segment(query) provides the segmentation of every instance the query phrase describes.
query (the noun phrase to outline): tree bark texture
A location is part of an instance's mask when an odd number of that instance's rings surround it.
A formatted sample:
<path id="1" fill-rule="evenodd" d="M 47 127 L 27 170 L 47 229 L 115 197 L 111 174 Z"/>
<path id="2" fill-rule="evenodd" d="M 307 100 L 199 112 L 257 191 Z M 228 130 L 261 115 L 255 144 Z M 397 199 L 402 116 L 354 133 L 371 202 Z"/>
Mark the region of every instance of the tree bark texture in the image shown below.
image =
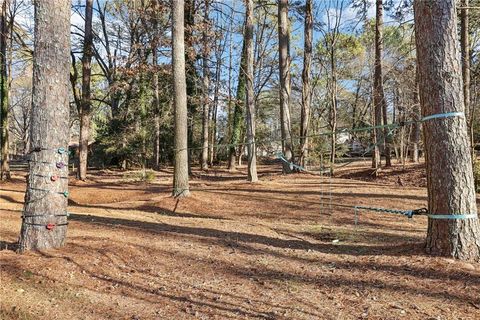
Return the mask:
<path id="1" fill-rule="evenodd" d="M 0 180 L 10 179 L 9 158 L 9 123 L 8 119 L 9 115 L 9 85 L 7 59 L 7 43 L 9 33 L 8 20 L 8 0 L 4 0 L 1 6 L 0 27 L 0 151 L 1 155 L 0 172 Z"/>
<path id="2" fill-rule="evenodd" d="M 299 162 L 301 166 L 305 166 L 306 159 L 308 156 L 308 135 L 310 118 L 311 98 L 312 98 L 310 78 L 311 71 L 312 55 L 313 48 L 312 44 L 313 38 L 313 27 L 312 4 L 312 0 L 307 0 L 305 6 L 305 22 L 304 29 L 305 33 L 304 46 L 304 55 L 302 77 L 302 105 L 301 112 L 300 135 L 300 158 Z"/>
<path id="3" fill-rule="evenodd" d="M 384 93 L 383 84 L 382 58 L 383 52 L 383 0 L 376 0 L 376 12 L 375 35 L 375 56 L 374 79 L 374 95 L 375 117 L 375 125 L 381 125 L 383 120 L 383 124 L 387 125 L 387 106 Z M 386 161 L 386 166 L 391 166 L 390 151 L 388 133 L 388 128 L 383 129 L 383 138 L 382 135 L 382 129 L 376 129 L 376 134 L 377 144 L 383 141 L 383 148 L 378 147 L 378 144 L 375 148 L 375 157 L 379 157 L 375 161 L 376 168 L 379 168 L 380 158 L 380 149 L 384 150 Z"/>
<path id="4" fill-rule="evenodd" d="M 420 94 L 423 116 L 452 112 L 464 112 L 460 57 L 457 42 L 457 22 L 455 0 L 425 0 L 415 1 L 414 6 Z M 476 198 L 469 146 L 469 139 L 465 117 L 451 117 L 431 120 L 424 123 L 425 144 L 427 160 L 427 179 L 429 203 L 429 213 L 434 214 L 477 214 Z M 464 260 L 478 260 L 480 256 L 480 225 L 478 219 L 429 219 L 426 250 L 430 254 L 448 256 Z"/>
<path id="5" fill-rule="evenodd" d="M 279 0 L 278 5 L 278 25 L 279 47 L 279 61 L 280 83 L 280 115 L 283 156 L 288 162 L 292 163 L 294 160 L 293 147 L 291 133 L 290 102 L 291 88 L 290 65 L 290 55 L 289 50 L 290 42 L 288 10 L 289 6 L 288 0 Z M 283 172 L 288 173 L 292 171 L 292 166 L 288 163 L 283 162 Z"/>
<path id="6" fill-rule="evenodd" d="M 248 156 L 248 181 L 253 182 L 257 182 L 258 180 L 256 162 L 255 126 L 255 96 L 253 82 L 254 74 L 253 30 L 253 0 L 245 0 L 246 10 L 246 20 L 245 33 L 244 37 L 246 45 L 246 106 L 247 104 L 246 113 L 247 140 Z"/>
<path id="7" fill-rule="evenodd" d="M 154 161 L 155 161 L 154 165 L 155 169 L 159 170 L 160 166 L 160 134 L 160 128 L 161 130 L 160 121 L 161 112 L 160 95 L 159 80 L 158 73 L 156 72 L 158 64 L 157 44 L 152 45 L 152 63 L 155 71 L 152 78 L 153 83 L 154 103 L 154 126 L 155 130 L 154 145 L 154 157 L 155 155 Z"/>
<path id="8" fill-rule="evenodd" d="M 30 134 L 31 154 L 23 214 L 23 220 L 19 242 L 19 251 L 54 248 L 64 245 L 67 231 L 68 175 L 69 113 L 70 34 L 70 25 L 71 3 L 67 0 L 36 0 L 34 5 L 35 13 L 35 28 L 33 66 L 33 86 Z M 60 152 L 59 148 L 64 148 L 64 152 Z"/>
<path id="9" fill-rule="evenodd" d="M 210 62 L 208 61 L 210 54 L 210 42 L 208 38 L 208 24 L 209 26 L 208 9 L 209 5 L 208 4 L 209 0 L 205 0 L 205 9 L 203 19 L 203 29 L 202 33 L 203 51 L 202 63 L 203 71 L 203 106 L 202 129 L 202 153 L 200 165 L 202 170 L 208 170 L 208 150 L 210 127 L 210 95 L 209 97 L 210 89 L 210 69 L 208 63 Z"/>
<path id="10" fill-rule="evenodd" d="M 465 112 L 466 116 L 471 148 L 471 152 L 474 162 L 475 160 L 474 138 L 473 131 L 473 113 L 471 109 L 470 102 L 470 85 L 471 81 L 470 70 L 470 52 L 469 29 L 469 0 L 461 0 L 460 19 L 460 32 L 461 54 L 462 66 L 463 88 L 464 98 Z"/>
<path id="11" fill-rule="evenodd" d="M 173 197 L 187 197 L 189 194 L 188 155 L 188 144 L 187 101 L 185 62 L 184 24 L 184 1 L 172 1 L 172 28 L 173 48 L 172 57 L 173 77 L 174 99 L 174 119 L 175 123 L 174 136 L 174 154 L 175 158 L 174 163 Z"/>
<path id="12" fill-rule="evenodd" d="M 331 73 L 330 96 L 330 111 L 329 115 L 330 127 L 332 133 L 330 137 L 330 175 L 333 176 L 334 174 L 334 169 L 336 158 L 336 145 L 337 137 L 336 133 L 337 125 L 337 89 L 338 91 L 337 80 L 336 68 L 335 59 L 335 45 L 333 42 L 331 46 L 330 57 Z"/>
<path id="13" fill-rule="evenodd" d="M 413 147 L 412 154 L 412 160 L 415 164 L 419 162 L 419 147 L 421 132 L 421 127 L 420 123 L 416 122 L 412 126 L 412 143 Z M 413 106 L 414 120 L 420 120 L 421 109 L 420 104 L 419 92 L 418 67 L 415 72 L 415 89 L 413 93 Z"/>
<path id="14" fill-rule="evenodd" d="M 233 122 L 231 127 L 232 129 L 230 141 L 229 154 L 229 170 L 234 170 L 236 166 L 236 162 L 237 146 L 242 142 L 241 138 L 242 132 L 242 124 L 244 116 L 245 103 L 246 97 L 246 59 L 247 61 L 246 52 L 246 45 L 245 41 L 243 41 L 241 62 L 239 71 L 236 98 L 234 103 L 234 107 L 232 121 Z M 241 157 L 240 152 L 239 153 L 239 157 Z"/>
<path id="15" fill-rule="evenodd" d="M 210 44 L 207 27 L 209 24 L 208 12 L 209 4 L 209 0 L 205 0 L 204 22 L 202 39 L 203 43 L 203 57 L 202 62 L 203 66 L 203 106 L 202 129 L 202 141 L 201 164 L 201 170 L 208 170 L 209 134 L 210 101 L 209 97 L 210 77 L 209 62 Z"/>
<path id="16" fill-rule="evenodd" d="M 88 157 L 88 145 L 90 133 L 91 113 L 91 61 L 93 54 L 93 39 L 92 24 L 93 4 L 93 0 L 86 0 L 85 17 L 84 40 L 84 45 L 82 61 L 82 97 L 80 107 L 80 126 L 79 149 L 79 157 L 78 178 L 81 180 L 86 180 L 87 175 Z"/>
<path id="17" fill-rule="evenodd" d="M 193 32 L 195 22 L 196 0 L 184 0 L 184 40 L 186 65 L 185 67 L 186 73 L 187 107 L 188 112 L 187 116 L 188 126 L 188 145 L 193 146 L 194 141 L 195 121 L 196 114 L 199 108 L 198 85 L 197 86 L 198 77 L 195 65 L 196 63 L 196 50 L 194 44 L 194 37 Z M 189 173 L 191 170 L 191 165 L 194 153 L 194 149 L 188 149 L 188 155 Z M 173 0 L 173 2 L 178 2 L 178 0 Z"/>
<path id="18" fill-rule="evenodd" d="M 210 138 L 209 155 L 209 165 L 212 166 L 216 160 L 216 155 L 217 149 L 215 145 L 216 144 L 217 128 L 217 119 L 219 100 L 221 80 L 222 56 L 222 52 L 217 48 L 216 60 L 215 83 L 214 95 L 212 112 L 212 118 Z"/>

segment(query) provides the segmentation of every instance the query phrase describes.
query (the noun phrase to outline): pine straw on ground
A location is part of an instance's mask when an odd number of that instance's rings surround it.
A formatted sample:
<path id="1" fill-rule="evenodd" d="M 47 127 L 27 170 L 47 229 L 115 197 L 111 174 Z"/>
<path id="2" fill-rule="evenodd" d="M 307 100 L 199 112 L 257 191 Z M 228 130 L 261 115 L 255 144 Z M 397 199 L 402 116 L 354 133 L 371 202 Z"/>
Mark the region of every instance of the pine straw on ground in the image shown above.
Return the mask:
<path id="1" fill-rule="evenodd" d="M 425 189 L 336 178 L 330 179 L 308 174 L 278 175 L 280 166 L 261 166 L 261 182 L 252 185 L 245 182 L 245 169 L 235 173 L 219 170 L 196 174 L 192 181 L 192 197 L 180 200 L 170 198 L 171 170 L 159 172 L 153 184 L 125 182 L 121 171 L 96 171 L 89 182 L 71 182 L 70 221 L 67 246 L 59 249 L 20 255 L 11 250 L 18 235 L 25 179 L 17 174 L 14 181 L 0 185 L 0 258 L 1 264 L 0 319 L 458 319 L 480 319 L 480 265 L 423 255 L 426 219 L 420 216 L 410 220 L 401 216 L 361 212 L 359 226 L 354 226 L 353 210 L 339 205 L 363 205 L 403 209 L 423 207 L 426 202 Z"/>
<path id="2" fill-rule="evenodd" d="M 426 187 L 427 185 L 425 168 L 425 164 L 424 162 L 416 164 L 412 163 L 400 164 L 395 163 L 391 168 L 383 167 L 375 173 L 369 166 L 371 161 L 363 161 L 361 162 L 355 162 L 338 170 L 336 176 L 342 178 L 361 180 L 364 181 L 381 183 L 387 185 L 407 186 L 416 187 Z"/>

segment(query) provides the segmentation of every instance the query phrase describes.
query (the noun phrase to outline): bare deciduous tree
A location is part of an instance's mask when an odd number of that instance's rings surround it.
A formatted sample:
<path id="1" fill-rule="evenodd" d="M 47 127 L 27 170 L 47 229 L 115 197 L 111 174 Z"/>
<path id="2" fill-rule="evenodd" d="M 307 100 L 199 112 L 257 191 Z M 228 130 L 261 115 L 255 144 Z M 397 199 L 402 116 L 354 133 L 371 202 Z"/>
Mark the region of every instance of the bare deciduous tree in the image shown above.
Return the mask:
<path id="1" fill-rule="evenodd" d="M 248 157 L 248 181 L 253 182 L 258 182 L 256 163 L 255 125 L 255 97 L 253 81 L 254 81 L 254 70 L 253 33 L 253 0 L 245 0 L 246 10 L 246 22 L 244 34 L 246 50 L 246 118 L 247 135 Z"/>
<path id="2" fill-rule="evenodd" d="M 210 105 L 209 91 L 210 85 L 210 76 L 209 61 L 210 45 L 208 28 L 209 22 L 208 12 L 209 8 L 209 0 L 205 0 L 204 17 L 203 33 L 202 37 L 203 45 L 203 57 L 202 61 L 203 73 L 203 106 L 202 129 L 202 142 L 201 165 L 201 169 L 204 170 L 208 169 L 208 163 L 209 133 L 210 129 L 209 127 Z"/>
<path id="3" fill-rule="evenodd" d="M 288 173 L 293 170 L 290 164 L 294 161 L 293 146 L 291 134 L 290 101 L 291 89 L 290 66 L 290 34 L 288 12 L 289 5 L 287 0 L 279 0 L 278 5 L 278 23 L 279 53 L 280 90 L 280 116 L 283 158 L 290 163 L 285 162 L 283 164 L 283 172 Z"/>
<path id="4" fill-rule="evenodd" d="M 91 113 L 91 61 L 93 54 L 93 34 L 92 27 L 93 5 L 93 0 L 86 0 L 85 15 L 84 41 L 82 63 L 82 97 L 79 110 L 80 122 L 79 153 L 79 157 L 78 178 L 81 180 L 85 180 L 87 175 L 88 157 L 88 146 L 90 133 Z"/>
<path id="5" fill-rule="evenodd" d="M 9 125 L 8 121 L 9 115 L 9 85 L 7 59 L 7 47 L 9 31 L 9 25 L 12 26 L 8 22 L 8 8 L 9 2 L 8 0 L 4 0 L 1 5 L 0 26 L 0 155 L 1 159 L 0 168 L 0 180 L 10 179 L 9 158 Z"/>

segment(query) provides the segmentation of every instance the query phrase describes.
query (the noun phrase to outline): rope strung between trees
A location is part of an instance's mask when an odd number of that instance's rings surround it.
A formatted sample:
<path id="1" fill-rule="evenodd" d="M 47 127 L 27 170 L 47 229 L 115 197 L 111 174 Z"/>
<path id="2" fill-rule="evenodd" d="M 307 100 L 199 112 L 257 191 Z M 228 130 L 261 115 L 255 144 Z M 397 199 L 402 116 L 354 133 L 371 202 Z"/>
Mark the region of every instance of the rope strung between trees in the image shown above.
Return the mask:
<path id="1" fill-rule="evenodd" d="M 279 153 L 277 155 L 277 159 L 279 159 L 284 162 L 288 164 L 290 168 L 290 170 L 296 169 L 300 171 L 306 171 L 304 172 L 308 171 L 303 167 L 287 160 L 284 156 L 283 154 Z"/>
<path id="2" fill-rule="evenodd" d="M 452 220 L 456 220 L 461 219 L 459 220 L 466 219 L 476 219 L 478 218 L 478 214 L 430 214 L 427 216 L 431 219 L 441 219 Z"/>
<path id="3" fill-rule="evenodd" d="M 437 119 L 444 119 L 454 117 L 464 118 L 465 114 L 462 112 L 447 112 L 445 113 L 435 114 L 423 117 L 419 120 L 405 121 L 390 124 L 373 126 L 360 128 L 346 129 L 345 128 L 334 131 L 309 136 L 309 137 L 316 136 L 322 136 L 337 133 L 341 133 L 350 132 L 348 133 L 366 131 L 378 129 L 390 129 L 387 136 L 391 136 L 394 130 L 401 127 L 417 123 L 422 123 Z M 355 226 L 358 222 L 358 214 L 360 210 L 366 210 L 386 213 L 403 215 L 411 218 L 415 215 L 425 215 L 432 219 L 447 219 L 451 220 L 458 219 L 473 219 L 478 218 L 477 214 L 450 214 L 446 215 L 442 214 L 428 214 L 428 210 L 426 208 L 422 208 L 413 210 L 403 210 L 382 208 L 361 206 L 355 206 L 353 207 L 355 214 Z M 375 147 L 383 143 L 384 142 L 380 141 L 372 145 L 362 154 L 364 155 L 370 151 Z M 343 166 L 350 164 L 348 163 Z"/>
<path id="4" fill-rule="evenodd" d="M 425 208 L 423 208 L 412 210 L 405 210 L 391 209 L 374 207 L 362 206 L 354 206 L 355 220 L 355 225 L 359 224 L 358 223 L 358 219 L 359 211 L 361 210 L 365 210 L 379 212 L 393 214 L 397 214 L 406 216 L 409 218 L 413 218 L 414 215 L 424 215 L 429 211 Z"/>
<path id="5" fill-rule="evenodd" d="M 340 128 L 336 130 L 315 134 L 303 136 L 293 136 L 292 139 L 300 139 L 318 137 L 325 136 L 329 136 L 334 134 L 347 133 L 364 132 L 379 129 L 389 129 L 392 131 L 398 128 L 410 125 L 419 123 L 423 123 L 430 120 L 438 119 L 442 119 L 456 117 L 465 118 L 464 112 L 445 112 L 447 113 L 442 113 L 426 116 L 418 120 L 403 121 L 389 124 L 369 126 L 365 127 L 353 128 Z M 258 142 L 252 142 L 231 143 L 223 144 L 215 144 L 209 147 L 217 148 L 230 147 L 243 146 L 247 146 L 251 144 L 255 144 Z M 173 151 L 176 152 L 186 150 L 201 150 L 206 148 L 202 146 L 203 147 L 196 147 L 178 148 L 180 149 L 173 148 Z M 265 141 L 263 141 L 264 144 L 270 142 L 279 142 L 277 143 L 285 142 L 286 139 L 268 139 Z"/>
<path id="6" fill-rule="evenodd" d="M 358 128 L 344 128 L 319 134 L 305 136 L 308 137 L 314 137 L 330 135 L 339 133 L 368 131 L 378 129 L 390 129 L 386 136 L 391 136 L 394 130 L 401 127 L 417 123 L 422 123 L 437 119 L 443 119 L 455 117 L 465 118 L 465 114 L 462 112 L 447 112 L 445 113 L 435 114 L 426 116 L 418 120 L 405 121 L 396 123 Z M 415 215 L 424 215 L 431 219 L 444 219 L 448 220 L 465 219 L 478 219 L 478 214 L 429 214 L 427 209 L 423 208 L 412 210 L 403 210 L 382 208 L 362 206 L 336 205 L 337 206 L 353 208 L 355 212 L 355 226 L 358 222 L 358 215 L 360 210 L 366 210 L 385 213 L 403 215 L 411 218 Z M 305 168 L 287 160 L 282 153 L 277 153 L 277 158 L 289 165 L 292 170 L 295 168 L 301 171 L 307 171 Z M 384 143 L 380 141 L 368 147 L 364 154 L 364 155 L 378 146 Z M 214 145 L 214 147 L 229 146 L 247 145 L 250 143 L 241 143 L 239 144 L 234 144 Z M 276 139 L 274 140 L 270 140 L 270 142 L 274 142 L 285 141 L 283 140 Z M 203 147 L 199 148 L 185 148 L 182 150 L 189 149 L 203 149 Z"/>
<path id="7" fill-rule="evenodd" d="M 446 112 L 448 113 L 435 114 L 423 117 L 422 119 L 395 123 L 383 125 L 372 126 L 359 128 L 343 128 L 336 130 L 313 135 L 308 135 L 300 138 L 324 136 L 341 133 L 347 133 L 360 132 L 386 128 L 390 129 L 388 135 L 391 135 L 393 131 L 397 128 L 417 123 L 422 123 L 430 120 L 439 119 L 443 119 L 453 117 L 458 117 L 465 118 L 464 112 Z M 423 208 L 412 210 L 402 210 L 381 208 L 362 206 L 356 206 L 340 205 L 344 207 L 354 208 L 355 212 L 355 226 L 358 222 L 358 214 L 360 210 L 365 210 L 403 215 L 411 218 L 415 215 L 425 215 L 432 219 L 471 219 L 478 218 L 477 214 L 457 214 L 441 215 L 429 214 L 427 209 Z M 68 148 L 48 148 L 36 147 L 31 152 L 36 152 L 52 150 L 61 155 L 68 153 Z M 302 171 L 307 171 L 305 168 L 287 160 L 282 153 L 278 153 L 277 158 L 284 162 L 288 163 L 292 169 L 295 168 Z M 41 224 L 24 222 L 25 224 L 33 226 L 42 226 L 51 231 L 55 226 L 65 226 L 69 223 L 56 224 L 50 223 L 46 224 Z M 221 144 L 212 145 L 215 148 L 226 147 L 245 146 L 256 143 L 254 142 L 245 142 L 247 143 Z M 30 162 L 49 164 L 54 164 L 57 169 L 62 169 L 67 165 L 61 161 L 53 163 L 43 161 L 27 160 Z M 36 214 L 32 215 L 28 215 L 23 212 L 22 219 L 33 217 L 63 216 L 68 217 L 69 213 L 53 215 L 42 215 Z M 60 194 L 67 198 L 69 195 L 68 191 L 59 192 L 46 189 L 34 188 L 29 189 L 55 193 Z M 59 179 L 68 179 L 68 177 L 54 176 L 48 176 L 36 174 L 36 176 L 50 178 L 53 182 Z M 174 151 L 189 150 L 201 150 L 205 147 L 189 147 L 180 149 L 174 149 Z M 283 142 L 285 139 L 271 139 L 266 142 Z M 371 149 L 380 143 L 376 142 Z"/>
<path id="8" fill-rule="evenodd" d="M 420 119 L 420 122 L 424 122 L 435 119 L 440 119 L 452 117 L 456 117 L 465 118 L 465 116 L 464 112 L 449 112 L 447 113 L 435 114 L 423 117 L 424 118 Z"/>
<path id="9" fill-rule="evenodd" d="M 296 169 L 300 171 L 307 172 L 311 172 L 305 168 L 304 167 L 294 163 L 295 162 L 288 161 L 282 153 L 276 153 L 276 158 L 289 165 L 290 169 L 291 170 Z M 363 156 L 364 156 L 371 151 L 376 147 L 382 145 L 383 143 L 382 141 L 378 141 L 378 142 L 369 146 L 362 155 Z M 393 131 L 397 128 L 390 128 L 390 129 L 386 136 L 389 137 L 393 134 Z M 342 165 L 341 167 L 343 167 L 354 162 L 354 160 L 352 160 Z M 266 143 L 262 143 L 263 145 Z"/>
<path id="10" fill-rule="evenodd" d="M 475 214 L 432 214 L 428 212 L 428 209 L 424 208 L 417 209 L 413 210 L 404 210 L 381 208 L 376 207 L 360 206 L 354 206 L 355 220 L 355 225 L 359 224 L 358 223 L 358 216 L 360 210 L 365 210 L 386 213 L 393 214 L 397 214 L 406 216 L 409 218 L 413 218 L 414 215 L 421 215 L 426 216 L 431 219 L 459 220 L 466 219 L 477 219 L 479 215 Z"/>

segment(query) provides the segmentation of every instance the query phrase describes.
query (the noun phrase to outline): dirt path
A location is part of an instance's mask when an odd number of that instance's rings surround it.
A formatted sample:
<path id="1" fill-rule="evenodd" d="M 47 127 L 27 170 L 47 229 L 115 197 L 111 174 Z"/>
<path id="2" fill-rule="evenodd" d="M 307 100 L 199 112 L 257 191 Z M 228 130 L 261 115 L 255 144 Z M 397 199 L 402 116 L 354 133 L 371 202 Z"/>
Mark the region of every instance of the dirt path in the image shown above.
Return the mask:
<path id="1" fill-rule="evenodd" d="M 261 182 L 252 186 L 244 181 L 244 171 L 233 174 L 221 170 L 197 175 L 192 182 L 193 197 L 178 202 L 170 197 L 171 171 L 161 172 L 153 184 L 124 183 L 119 172 L 98 172 L 93 181 L 72 183 L 71 190 L 70 221 L 67 245 L 62 249 L 19 255 L 10 250 L 1 250 L 0 319 L 346 319 L 480 319 L 480 265 L 427 256 L 422 251 L 427 219 L 419 216 L 411 220 L 400 216 L 361 212 L 359 226 L 355 227 L 353 210 L 339 205 L 362 205 L 410 210 L 426 205 L 425 189 L 298 174 L 286 176 L 277 175 L 278 167 L 261 167 Z M 23 177 L 17 176 L 13 182 L 0 185 L 0 245 L 3 249 L 15 242 L 19 229 L 24 186 Z"/>

